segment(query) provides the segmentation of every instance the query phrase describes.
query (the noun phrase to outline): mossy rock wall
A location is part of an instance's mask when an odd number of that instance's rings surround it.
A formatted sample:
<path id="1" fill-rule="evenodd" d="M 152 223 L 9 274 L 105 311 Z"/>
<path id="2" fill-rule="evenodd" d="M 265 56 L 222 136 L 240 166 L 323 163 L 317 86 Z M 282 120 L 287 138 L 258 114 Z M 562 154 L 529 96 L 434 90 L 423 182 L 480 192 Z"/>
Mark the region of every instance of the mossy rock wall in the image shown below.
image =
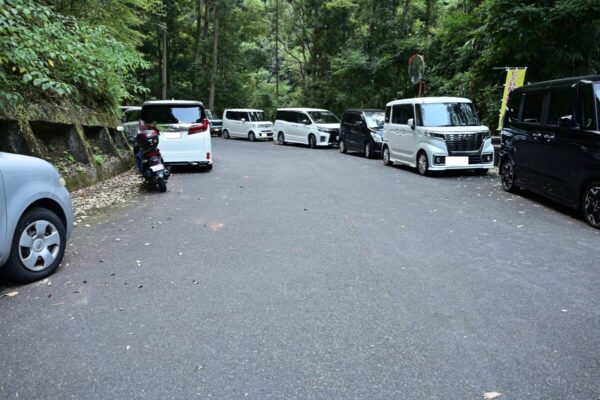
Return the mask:
<path id="1" fill-rule="evenodd" d="M 115 130 L 119 119 L 109 114 L 100 114 L 90 111 L 76 109 L 70 113 L 68 109 L 58 108 L 53 112 L 41 107 L 25 110 L 2 110 L 0 117 L 0 151 L 28 155 L 45 159 L 54 165 L 65 179 L 70 190 L 74 190 L 88 186 L 116 175 L 131 168 L 133 164 L 131 150 L 121 132 Z"/>

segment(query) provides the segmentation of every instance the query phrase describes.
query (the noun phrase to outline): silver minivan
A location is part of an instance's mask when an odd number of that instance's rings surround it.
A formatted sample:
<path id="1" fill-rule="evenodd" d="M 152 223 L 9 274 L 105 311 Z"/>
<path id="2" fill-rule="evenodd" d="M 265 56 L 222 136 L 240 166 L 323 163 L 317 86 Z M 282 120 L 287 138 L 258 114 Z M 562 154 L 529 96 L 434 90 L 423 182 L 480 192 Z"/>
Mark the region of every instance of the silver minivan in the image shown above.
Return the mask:
<path id="1" fill-rule="evenodd" d="M 28 282 L 44 278 L 54 272 L 61 263 L 73 223 L 73 215 L 70 195 L 65 186 L 65 182 L 54 167 L 44 160 L 26 156 L 0 152 L 0 276 L 15 282 Z"/>
<path id="2" fill-rule="evenodd" d="M 431 171 L 471 169 L 484 175 L 494 164 L 494 150 L 489 129 L 481 124 L 471 101 L 465 98 L 449 97 L 426 97 L 392 101 L 386 105 L 384 125 L 384 139 L 382 155 L 384 165 L 403 164 L 415 167 L 421 175 L 426 175 Z"/>

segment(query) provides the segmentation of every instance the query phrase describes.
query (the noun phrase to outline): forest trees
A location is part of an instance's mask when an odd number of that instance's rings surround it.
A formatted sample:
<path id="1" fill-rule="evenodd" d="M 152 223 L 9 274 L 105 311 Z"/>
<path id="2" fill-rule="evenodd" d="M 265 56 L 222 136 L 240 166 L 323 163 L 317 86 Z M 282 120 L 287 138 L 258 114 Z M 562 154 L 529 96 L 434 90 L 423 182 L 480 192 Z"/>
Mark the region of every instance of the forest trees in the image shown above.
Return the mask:
<path id="1" fill-rule="evenodd" d="M 226 107 L 259 107 L 271 112 L 278 106 L 305 106 L 326 107 L 338 112 L 353 106 L 383 107 L 388 100 L 417 95 L 407 76 L 407 59 L 416 52 L 423 54 L 426 60 L 425 95 L 458 95 L 473 98 L 486 124 L 492 125 L 497 118 L 503 74 L 493 67 L 528 66 L 527 81 L 533 81 L 600 72 L 600 2 L 592 0 L 149 0 L 36 0 L 35 4 L 48 6 L 48 11 L 88 27 L 85 34 L 98 35 L 94 40 L 107 66 L 91 60 L 96 69 L 89 69 L 111 84 L 86 88 L 87 83 L 99 80 L 88 75 L 72 85 L 80 97 L 109 98 L 112 105 L 120 101 L 138 102 L 152 98 L 182 98 L 203 100 L 219 111 Z M 17 85 L 13 79 L 15 74 L 7 60 L 23 53 L 5 46 L 0 51 L 0 92 L 10 95 L 22 91 L 22 84 Z M 24 4 L 24 0 L 0 0 L 1 13 Z M 67 48 L 60 68 L 79 63 Z M 41 54 L 47 55 L 53 45 L 42 40 Z M 3 37 L 12 35 L 0 22 Z"/>

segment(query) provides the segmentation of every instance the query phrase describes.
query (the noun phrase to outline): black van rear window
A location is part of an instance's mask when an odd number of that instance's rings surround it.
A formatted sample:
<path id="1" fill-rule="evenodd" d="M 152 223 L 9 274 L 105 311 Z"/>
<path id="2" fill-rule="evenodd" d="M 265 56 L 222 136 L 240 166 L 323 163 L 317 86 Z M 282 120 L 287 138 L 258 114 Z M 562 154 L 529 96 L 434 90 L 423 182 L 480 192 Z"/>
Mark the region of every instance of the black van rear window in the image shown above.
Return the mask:
<path id="1" fill-rule="evenodd" d="M 185 124 L 194 123 L 200 123 L 206 117 L 202 107 L 195 105 L 143 105 L 141 118 L 145 123 L 152 124 L 176 124 L 181 123 Z"/>

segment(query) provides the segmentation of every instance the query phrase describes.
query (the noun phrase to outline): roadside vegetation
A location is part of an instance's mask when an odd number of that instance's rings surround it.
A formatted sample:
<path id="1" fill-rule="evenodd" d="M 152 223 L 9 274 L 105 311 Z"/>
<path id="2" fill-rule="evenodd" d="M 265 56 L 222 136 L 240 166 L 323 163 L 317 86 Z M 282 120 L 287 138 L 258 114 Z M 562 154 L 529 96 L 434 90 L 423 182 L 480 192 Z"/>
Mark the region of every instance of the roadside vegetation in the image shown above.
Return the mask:
<path id="1" fill-rule="evenodd" d="M 600 72 L 600 2 L 593 0 L 326 0 L 125 0 L 0 0 L 0 101 L 4 104 L 22 104 L 33 101 L 54 103 L 69 102 L 113 110 L 121 103 L 135 103 L 152 98 L 180 98 L 199 99 L 218 111 L 226 107 L 250 106 L 270 110 L 278 106 L 320 106 L 339 112 L 347 107 L 381 107 L 391 99 L 416 96 L 417 90 L 408 80 L 407 61 L 414 52 L 424 55 L 426 63 L 424 95 L 460 95 L 473 99 L 485 123 L 492 126 L 496 123 L 504 74 L 493 67 L 517 66 L 528 67 L 526 81 L 533 81 Z"/>

